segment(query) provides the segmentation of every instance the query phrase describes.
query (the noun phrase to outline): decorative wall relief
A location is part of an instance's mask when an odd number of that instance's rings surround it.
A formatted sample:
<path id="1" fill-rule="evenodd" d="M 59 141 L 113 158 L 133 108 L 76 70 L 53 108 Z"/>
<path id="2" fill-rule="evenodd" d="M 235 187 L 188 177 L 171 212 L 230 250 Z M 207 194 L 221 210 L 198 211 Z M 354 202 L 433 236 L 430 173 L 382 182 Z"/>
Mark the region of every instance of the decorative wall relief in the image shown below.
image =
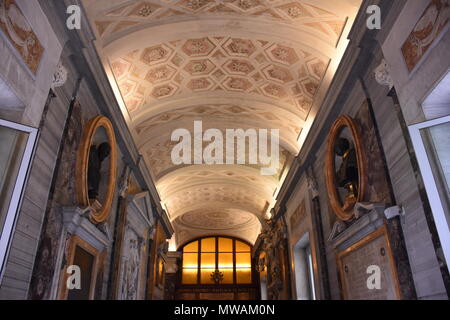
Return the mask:
<path id="1" fill-rule="evenodd" d="M 143 238 L 141 238 L 128 226 L 126 226 L 125 237 L 122 249 L 123 251 L 121 258 L 119 278 L 120 276 L 120 284 L 117 299 L 122 300 L 137 300 L 138 296 L 140 283 L 141 261 L 142 257 L 141 253 L 143 244 Z"/>
<path id="2" fill-rule="evenodd" d="M 450 7 L 449 0 L 431 0 L 431 2 L 417 23 L 405 42 L 402 47 L 402 53 L 409 71 L 411 72 L 425 55 L 430 48 L 440 35 L 444 33 L 447 28 L 450 17 Z"/>
<path id="3" fill-rule="evenodd" d="M 397 276 L 397 272 L 394 261 L 387 233 L 386 226 L 382 227 L 343 251 L 338 253 L 337 258 L 342 287 L 342 295 L 343 299 L 354 300 L 392 300 L 401 298 L 400 289 Z M 380 284 L 379 288 L 369 288 L 367 279 L 372 273 L 380 271 Z M 375 266 L 376 270 L 369 273 L 367 271 L 370 266 Z"/>
<path id="4" fill-rule="evenodd" d="M 366 163 L 359 125 L 350 116 L 341 116 L 334 123 L 330 131 L 327 142 L 327 149 L 325 165 L 325 172 L 326 184 L 331 207 L 340 220 L 346 221 L 352 219 L 354 215 L 353 210 L 356 203 L 360 202 L 364 199 L 366 187 Z"/>
<path id="5" fill-rule="evenodd" d="M 260 236 L 263 239 L 261 251 L 264 252 L 264 262 L 267 268 L 267 291 L 269 300 L 285 300 L 290 299 L 290 281 L 289 266 L 288 251 L 287 228 L 285 223 L 281 219 L 277 221 L 269 220 L 267 225 Z"/>
<path id="6" fill-rule="evenodd" d="M 68 71 L 61 61 L 58 64 L 54 74 L 53 77 L 52 85 L 51 86 L 53 90 L 56 88 L 63 86 L 66 82 L 68 77 Z"/>
<path id="7" fill-rule="evenodd" d="M 76 171 L 77 196 L 80 206 L 89 207 L 93 209 L 90 218 L 91 222 L 96 224 L 106 221 L 110 212 L 116 187 L 117 173 L 117 148 L 114 130 L 110 121 L 105 116 L 97 116 L 89 121 L 84 130 L 82 140 L 78 151 Z M 103 170 L 105 162 L 109 162 L 108 170 Z M 99 133 L 101 128 L 105 129 L 103 138 Z M 102 191 L 100 187 L 102 183 L 105 187 Z"/>
<path id="8" fill-rule="evenodd" d="M 33 74 L 36 74 L 38 68 L 43 55 L 44 49 L 41 44 L 26 18 L 17 4 L 15 0 L 0 0 L 0 29 L 11 42 Z"/>
<path id="9" fill-rule="evenodd" d="M 119 228 L 117 234 L 117 250 L 114 254 L 113 271 L 114 269 L 113 282 L 113 299 L 120 300 L 141 300 L 145 298 L 145 292 L 147 280 L 147 273 L 149 249 L 149 241 L 152 236 L 153 231 L 154 221 L 150 199 L 148 192 L 144 192 L 137 194 L 129 195 L 125 198 L 121 198 L 122 204 L 119 219 Z"/>

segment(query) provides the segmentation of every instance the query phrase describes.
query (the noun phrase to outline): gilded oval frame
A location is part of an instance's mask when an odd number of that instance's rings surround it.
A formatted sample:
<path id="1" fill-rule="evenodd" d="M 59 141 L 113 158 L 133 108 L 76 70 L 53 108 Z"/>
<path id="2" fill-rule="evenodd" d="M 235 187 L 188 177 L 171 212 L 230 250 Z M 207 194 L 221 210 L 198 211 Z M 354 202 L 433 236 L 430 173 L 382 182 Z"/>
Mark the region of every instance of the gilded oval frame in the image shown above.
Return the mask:
<path id="1" fill-rule="evenodd" d="M 325 164 L 325 176 L 330 205 L 332 209 L 340 220 L 347 221 L 353 218 L 354 214 L 354 204 L 347 208 L 342 204 L 338 194 L 335 178 L 335 162 L 334 145 L 341 132 L 346 128 L 350 129 L 355 148 L 358 166 L 358 192 L 355 203 L 363 201 L 365 196 L 367 176 L 366 175 L 366 162 L 360 129 L 356 121 L 349 116 L 345 115 L 336 119 L 329 133 L 327 140 L 327 146 Z"/>
<path id="2" fill-rule="evenodd" d="M 88 172 L 90 148 L 92 144 L 95 134 L 99 128 L 104 128 L 111 148 L 110 156 L 109 174 L 105 199 L 101 207 L 98 211 L 93 209 L 89 217 L 92 223 L 97 224 L 106 221 L 109 215 L 113 201 L 117 177 L 117 147 L 115 135 L 113 127 L 109 119 L 101 115 L 93 118 L 88 122 L 83 132 L 82 140 L 77 153 L 76 178 L 76 183 L 77 199 L 79 204 L 84 207 L 89 207 L 90 205 L 88 193 Z"/>

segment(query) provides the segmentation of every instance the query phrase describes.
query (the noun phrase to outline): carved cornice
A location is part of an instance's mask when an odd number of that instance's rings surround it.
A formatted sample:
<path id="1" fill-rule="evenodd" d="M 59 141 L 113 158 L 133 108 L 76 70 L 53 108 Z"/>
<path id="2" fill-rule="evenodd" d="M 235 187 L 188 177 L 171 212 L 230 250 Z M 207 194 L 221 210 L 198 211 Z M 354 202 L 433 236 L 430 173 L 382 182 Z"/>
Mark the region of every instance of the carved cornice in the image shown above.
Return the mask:
<path id="1" fill-rule="evenodd" d="M 90 221 L 88 217 L 90 216 L 92 209 L 88 208 L 83 209 L 78 207 L 62 207 L 62 214 L 64 226 L 66 231 L 70 234 L 79 236 L 81 238 L 92 246 L 99 251 L 103 251 L 110 243 L 110 239 L 108 236 L 108 230 L 105 230 L 105 233 L 103 232 L 92 223 Z"/>
<path id="2" fill-rule="evenodd" d="M 181 252 L 173 251 L 169 251 L 166 256 L 167 256 L 167 258 L 165 268 L 166 273 L 173 274 L 177 273 L 178 269 L 178 264 L 181 259 L 182 255 L 182 253 Z"/>
<path id="3" fill-rule="evenodd" d="M 359 217 L 350 223 L 346 223 L 339 220 L 335 223 L 328 239 L 334 248 L 338 248 L 339 250 L 346 248 L 359 240 L 366 235 L 372 232 L 381 226 L 384 222 L 384 213 L 385 205 L 381 203 L 358 203 L 355 207 L 355 212 Z"/>

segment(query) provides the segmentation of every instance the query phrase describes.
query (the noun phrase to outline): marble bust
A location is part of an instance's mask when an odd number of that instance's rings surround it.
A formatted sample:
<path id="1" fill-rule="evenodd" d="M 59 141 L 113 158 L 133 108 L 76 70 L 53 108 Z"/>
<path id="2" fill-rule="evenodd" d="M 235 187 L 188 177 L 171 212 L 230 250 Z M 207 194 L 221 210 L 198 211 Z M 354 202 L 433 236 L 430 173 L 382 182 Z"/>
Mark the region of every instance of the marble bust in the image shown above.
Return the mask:
<path id="1" fill-rule="evenodd" d="M 97 199 L 99 192 L 99 187 L 102 176 L 101 170 L 102 162 L 109 156 L 111 152 L 111 148 L 109 144 L 105 142 L 106 143 L 101 143 L 98 147 L 94 145 L 90 147 L 89 157 L 88 176 L 88 191 L 89 199 Z"/>
<path id="2" fill-rule="evenodd" d="M 355 149 L 351 147 L 350 143 L 347 139 L 343 138 L 339 138 L 336 142 L 334 149 L 335 155 L 342 158 L 342 161 L 340 167 L 336 173 L 336 181 L 339 187 L 345 189 L 347 193 L 345 199 L 345 205 L 352 201 L 356 199 L 357 195 L 358 181 L 358 167 L 356 153 Z"/>

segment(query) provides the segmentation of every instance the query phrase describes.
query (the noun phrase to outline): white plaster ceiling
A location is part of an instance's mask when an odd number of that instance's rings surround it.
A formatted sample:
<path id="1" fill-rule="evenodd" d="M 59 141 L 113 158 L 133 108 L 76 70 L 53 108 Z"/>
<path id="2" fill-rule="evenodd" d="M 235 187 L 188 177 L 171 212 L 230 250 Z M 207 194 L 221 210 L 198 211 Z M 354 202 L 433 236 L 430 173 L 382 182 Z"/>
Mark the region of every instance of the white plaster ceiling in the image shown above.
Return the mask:
<path id="1" fill-rule="evenodd" d="M 299 153 L 299 136 L 309 129 L 304 123 L 312 123 L 317 112 L 312 106 L 320 104 L 331 81 L 336 66 L 341 55 L 339 45 L 358 9 L 359 1 L 349 0 L 167 0 L 159 1 L 83 0 L 85 8 L 97 38 L 97 46 L 112 84 L 136 142 L 147 163 L 176 231 L 177 242 L 181 243 L 199 235 L 216 234 L 235 235 L 253 243 L 260 230 L 260 222 L 270 209 L 278 189 L 293 157 Z M 173 166 L 170 155 L 174 143 L 169 140 L 174 129 L 185 128 L 192 131 L 194 120 L 203 120 L 203 129 L 280 129 L 281 167 L 274 176 L 261 176 L 260 165 L 205 165 Z"/>

